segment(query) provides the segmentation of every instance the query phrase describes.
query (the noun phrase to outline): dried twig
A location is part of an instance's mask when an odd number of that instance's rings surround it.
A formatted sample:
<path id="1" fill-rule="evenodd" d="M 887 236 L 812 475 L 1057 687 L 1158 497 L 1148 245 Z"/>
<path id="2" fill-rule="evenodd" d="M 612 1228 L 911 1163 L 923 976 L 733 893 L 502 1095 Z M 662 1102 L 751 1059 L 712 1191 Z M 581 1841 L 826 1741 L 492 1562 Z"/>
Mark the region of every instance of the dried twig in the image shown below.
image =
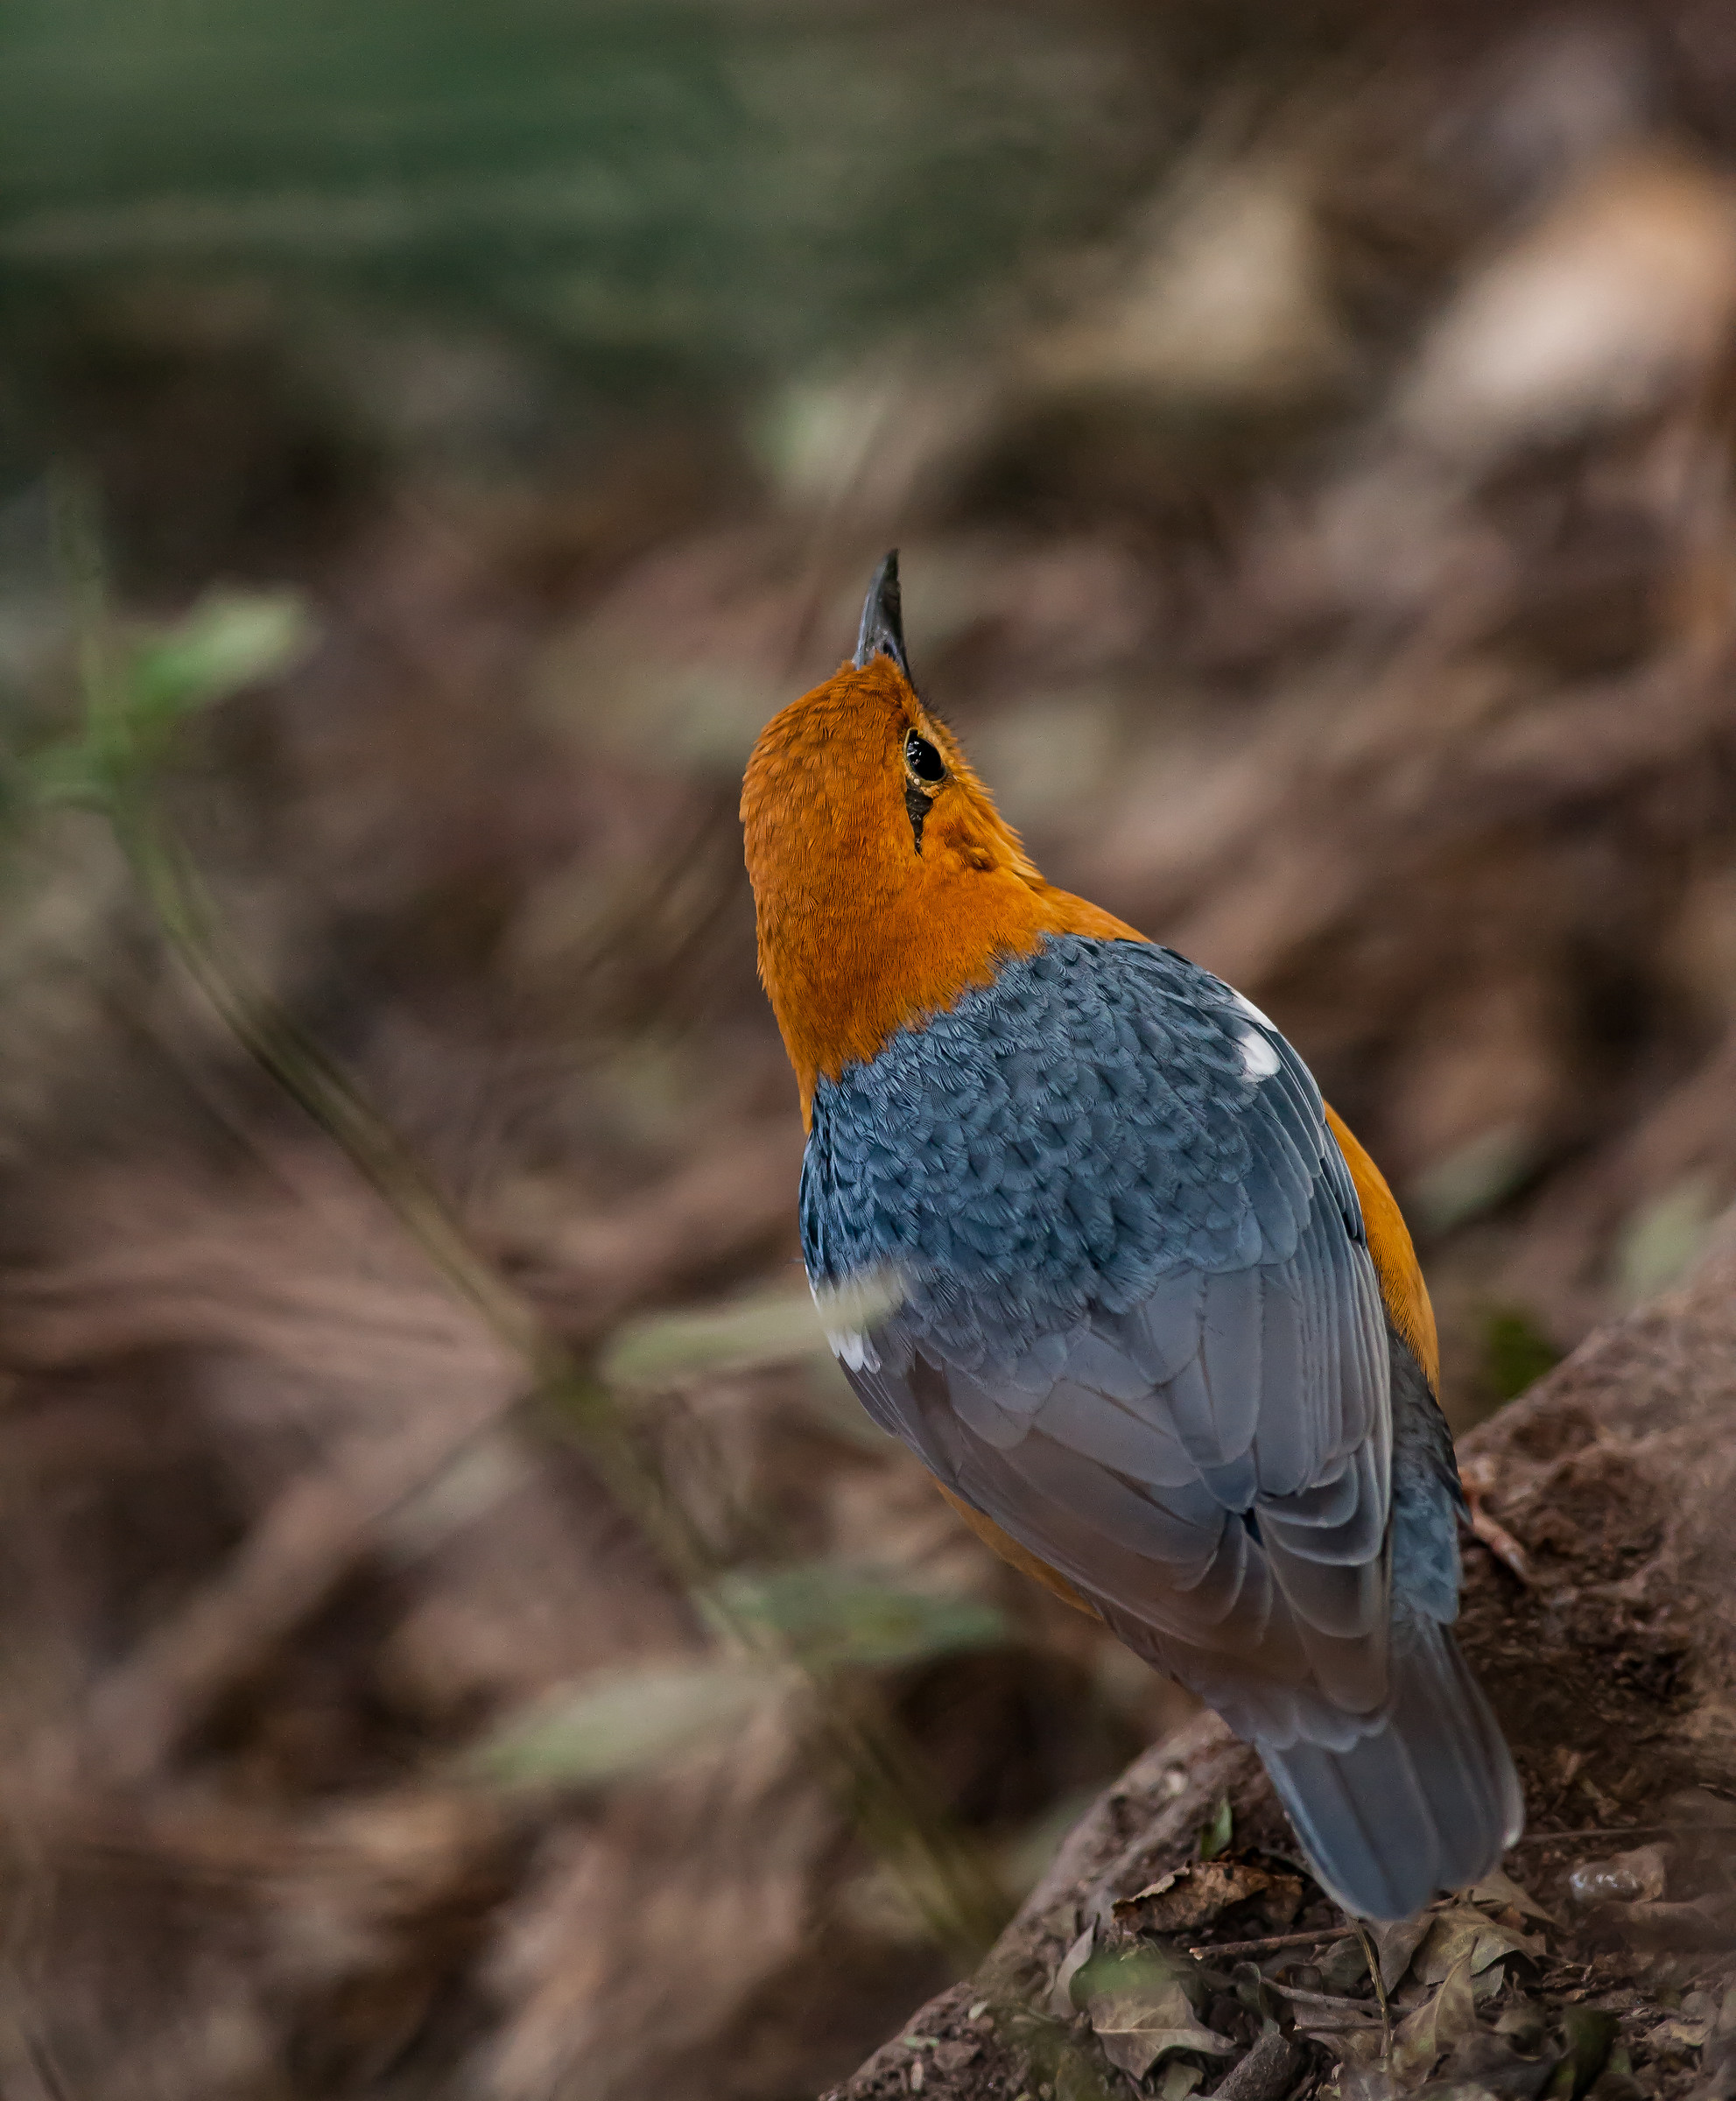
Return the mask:
<path id="1" fill-rule="evenodd" d="M 1696 1822 L 1625 1827 L 1599 1827 L 1571 1830 L 1529 1830 L 1513 1842 L 1515 1848 L 1529 1845 L 1626 1842 L 1629 1844 L 1716 1832 L 1736 1831 L 1736 1823 Z"/>
<path id="2" fill-rule="evenodd" d="M 1346 1937 L 1346 1929 L 1340 1928 L 1274 1936 L 1221 1943 L 1202 1943 L 1189 1946 L 1186 1952 L 1196 1957 L 1262 1953 L 1293 1947 L 1314 1946 Z"/>
<path id="3" fill-rule="evenodd" d="M 1527 1588 L 1536 1587 L 1526 1549 L 1487 1510 L 1485 1500 L 1496 1487 L 1494 1463 L 1485 1456 L 1462 1462 L 1460 1471 L 1471 1533 Z"/>
<path id="4" fill-rule="evenodd" d="M 1380 1954 L 1367 1925 L 1362 1920 L 1351 1920 L 1352 1929 L 1361 1948 L 1380 2013 L 1380 2020 L 1386 2040 L 1387 2050 L 1390 2051 L 1392 2034 L 1392 2020 L 1390 2002 L 1382 1974 Z"/>
<path id="5" fill-rule="evenodd" d="M 1267 1980 L 1269 1988 L 1281 1996 L 1298 2004 L 1362 2014 L 1373 2019 L 1367 2001 L 1339 1995 L 1331 1995 L 1293 1987 Z"/>

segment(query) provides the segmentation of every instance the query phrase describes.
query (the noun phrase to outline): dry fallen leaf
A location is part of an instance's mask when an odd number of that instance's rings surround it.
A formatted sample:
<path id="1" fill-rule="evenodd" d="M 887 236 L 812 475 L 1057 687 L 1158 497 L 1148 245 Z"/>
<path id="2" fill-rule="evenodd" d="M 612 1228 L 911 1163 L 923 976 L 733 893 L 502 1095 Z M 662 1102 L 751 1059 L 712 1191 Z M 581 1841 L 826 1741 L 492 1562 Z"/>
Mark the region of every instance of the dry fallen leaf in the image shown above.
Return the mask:
<path id="1" fill-rule="evenodd" d="M 1231 1908 L 1256 1898 L 1275 1930 L 1282 1930 L 1292 1922 L 1302 1902 L 1303 1887 L 1298 1878 L 1246 1859 L 1219 1858 L 1181 1866 L 1131 1896 L 1116 1901 L 1112 1909 L 1117 1921 L 1145 1932 L 1167 1933 L 1198 1930 L 1210 1925 Z"/>
<path id="2" fill-rule="evenodd" d="M 1401 2088 L 1468 2101 L 1479 2095 L 1503 2101 L 1535 2101 L 1560 2069 L 1558 2052 L 1549 2043 L 1546 2022 L 1537 2009 L 1520 2002 L 1509 2009 L 1493 2030 L 1479 2024 L 1475 2008 L 1476 1989 L 1466 1956 L 1428 2000 L 1401 2024 L 1390 2066 Z M 1377 2094 L 1364 2094 L 1360 2101 L 1382 2101 Z"/>
<path id="3" fill-rule="evenodd" d="M 1403 2020 L 1397 2031 L 1391 2059 L 1396 2077 L 1405 2086 L 1421 2085 L 1451 2049 L 1477 2034 L 1477 2024 L 1472 1985 L 1472 1955 L 1468 1947 L 1430 1997 Z"/>
<path id="4" fill-rule="evenodd" d="M 1094 1945 L 1096 1929 L 1094 1919 L 1088 1922 L 1069 1947 L 1059 1965 L 1048 2000 L 1048 2010 L 1058 2019 L 1070 2020 L 1076 2012 L 1070 1992 L 1073 1980 L 1091 1957 Z"/>
<path id="5" fill-rule="evenodd" d="M 1154 2064 L 1170 2052 L 1187 2051 L 1216 2057 L 1233 2055 L 1235 2045 L 1198 2022 L 1183 1978 L 1156 1951 L 1141 1950 L 1092 1963 L 1079 1975 L 1089 2021 L 1110 2062 L 1135 2080 L 1142 2079 Z"/>
<path id="6" fill-rule="evenodd" d="M 1428 1933 L 1411 1960 L 1411 1974 L 1428 1987 L 1440 1984 L 1461 1961 L 1468 1961 L 1470 1972 L 1478 1975 L 1510 1955 L 1520 1955 L 1536 1962 L 1546 1953 L 1541 1942 L 1512 1930 L 1469 1905 L 1455 1905 L 1435 1914 Z"/>
<path id="7" fill-rule="evenodd" d="M 1499 1909 L 1509 1906 L 1522 1915 L 1552 1925 L 1558 1923 L 1553 1915 L 1523 1888 L 1498 1867 L 1466 1892 L 1466 1901 Z"/>
<path id="8" fill-rule="evenodd" d="M 1352 2034 L 1332 2039 L 1342 2054 L 1338 2082 L 1339 2101 L 1394 2101 L 1398 2090 L 1389 2061 L 1381 2055 L 1382 2038 L 1378 2032 L 1372 2034 Z"/>
<path id="9" fill-rule="evenodd" d="M 1196 2022 L 1179 1984 L 1171 1983 L 1160 1987 L 1155 1996 L 1118 1992 L 1105 1993 L 1090 2002 L 1091 2024 L 1112 2064 L 1139 2080 L 1164 2055 L 1173 2051 L 1190 2051 L 1214 2056 L 1231 2055 L 1235 2046 Z"/>
<path id="10" fill-rule="evenodd" d="M 1711 2032 L 1710 2024 L 1703 2020 L 1691 2020 L 1672 2016 L 1651 2030 L 1648 2039 L 1653 2049 L 1661 2054 L 1670 2051 L 1697 2051 L 1703 2048 Z"/>
<path id="11" fill-rule="evenodd" d="M 1430 1914 L 1423 1913 L 1409 1919 L 1370 1923 L 1369 1931 L 1376 1949 L 1383 1985 L 1390 1992 L 1405 1975 L 1418 1948 L 1428 1936 L 1434 1922 Z"/>

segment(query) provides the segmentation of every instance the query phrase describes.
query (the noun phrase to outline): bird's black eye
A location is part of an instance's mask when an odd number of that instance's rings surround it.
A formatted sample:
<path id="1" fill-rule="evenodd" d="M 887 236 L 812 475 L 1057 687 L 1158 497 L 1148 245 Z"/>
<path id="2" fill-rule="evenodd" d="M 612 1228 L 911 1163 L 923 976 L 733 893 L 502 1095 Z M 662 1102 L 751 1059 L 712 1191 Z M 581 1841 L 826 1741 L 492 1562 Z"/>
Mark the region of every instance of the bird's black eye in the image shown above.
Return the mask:
<path id="1" fill-rule="evenodd" d="M 910 731 L 905 740 L 904 755 L 907 766 L 914 778 L 924 783 L 937 783 L 945 778 L 946 769 L 941 755 L 936 748 L 915 731 Z"/>

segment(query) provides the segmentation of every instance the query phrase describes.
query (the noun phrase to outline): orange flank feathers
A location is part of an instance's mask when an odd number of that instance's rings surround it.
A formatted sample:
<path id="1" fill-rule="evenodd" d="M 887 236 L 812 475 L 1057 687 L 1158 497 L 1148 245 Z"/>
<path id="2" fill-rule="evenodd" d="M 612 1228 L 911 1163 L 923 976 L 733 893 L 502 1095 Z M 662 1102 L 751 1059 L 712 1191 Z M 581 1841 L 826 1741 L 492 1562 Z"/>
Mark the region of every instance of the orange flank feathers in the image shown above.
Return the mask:
<path id="1" fill-rule="evenodd" d="M 1326 1104 L 1326 1117 L 1356 1188 L 1369 1246 L 1384 1303 L 1394 1325 L 1423 1369 L 1432 1390 L 1439 1391 L 1439 1346 L 1434 1314 L 1414 1247 L 1398 1205 L 1378 1167 L 1335 1111 Z"/>
<path id="2" fill-rule="evenodd" d="M 938 1492 L 973 1532 L 1005 1563 L 1036 1581 L 1064 1602 L 1093 1619 L 1100 1617 L 1096 1608 L 1065 1578 L 1033 1554 L 940 1480 L 934 1481 Z"/>
<path id="3" fill-rule="evenodd" d="M 1110 913 L 1047 882 L 1033 865 L 946 727 L 928 713 L 891 653 L 875 650 L 782 711 L 763 731 L 749 763 L 741 805 L 747 862 L 756 896 L 761 974 L 798 1081 L 805 1119 L 818 1078 L 836 1079 L 848 1064 L 872 1059 L 898 1028 L 952 1007 L 966 989 L 990 982 L 1002 957 L 1030 952 L 1051 932 L 1140 941 L 1147 938 Z M 1326 1111 L 1358 1192 L 1383 1297 L 1393 1321 L 1437 1387 L 1439 1354 L 1433 1312 L 1404 1221 L 1381 1172 L 1340 1119 Z"/>

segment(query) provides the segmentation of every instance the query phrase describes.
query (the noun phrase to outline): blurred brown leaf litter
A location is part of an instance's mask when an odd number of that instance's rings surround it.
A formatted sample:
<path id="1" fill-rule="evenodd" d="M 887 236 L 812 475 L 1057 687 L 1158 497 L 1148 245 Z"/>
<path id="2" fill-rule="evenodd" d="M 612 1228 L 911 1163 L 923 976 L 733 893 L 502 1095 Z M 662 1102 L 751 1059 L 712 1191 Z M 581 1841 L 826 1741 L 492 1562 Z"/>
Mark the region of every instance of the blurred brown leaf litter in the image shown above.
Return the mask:
<path id="1" fill-rule="evenodd" d="M 733 805 L 741 758 L 764 717 L 843 653 L 867 568 L 898 542 L 917 668 L 1050 872 L 1232 978 L 1295 1038 L 1419 1222 L 1459 1423 L 1488 1413 L 1599 1322 L 1680 1275 L 1736 1186 L 1736 712 L 1731 696 L 1736 39 L 1719 8 L 1092 8 L 685 16 L 660 76 L 656 27 L 512 18 L 493 104 L 446 14 L 388 88 L 364 78 L 409 18 L 382 4 L 362 42 L 255 74 L 239 2 L 144 65 L 135 9 L 92 14 L 130 203 L 77 162 L 64 32 L 34 8 L 15 18 L 0 206 L 9 348 L 0 361 L 0 704 L 6 732 L 0 1109 L 6 1897 L 0 2083 L 22 2096 L 438 2094 L 784 2101 L 842 2075 L 946 1978 L 946 1962 L 810 1735 L 799 1689 L 728 1643 L 377 1191 L 244 1056 L 170 957 L 109 831 L 48 762 L 74 735 L 75 647 L 48 490 L 70 468 L 93 488 L 125 635 L 203 635 L 221 685 L 223 605 L 305 608 L 307 653 L 174 726 L 159 791 L 250 971 L 383 1115 L 454 1207 L 470 1242 L 614 1403 L 720 1578 L 908 1745 L 934 1797 L 1016 1895 L 1074 1809 L 1186 1710 L 1079 1619 L 999 1568 L 844 1395 L 803 1306 L 792 1201 L 801 1135 L 757 986 Z M 556 181 L 510 157 L 572 133 L 604 171 Z M 1170 2101 L 1177 2016 L 1124 2039 Z"/>

